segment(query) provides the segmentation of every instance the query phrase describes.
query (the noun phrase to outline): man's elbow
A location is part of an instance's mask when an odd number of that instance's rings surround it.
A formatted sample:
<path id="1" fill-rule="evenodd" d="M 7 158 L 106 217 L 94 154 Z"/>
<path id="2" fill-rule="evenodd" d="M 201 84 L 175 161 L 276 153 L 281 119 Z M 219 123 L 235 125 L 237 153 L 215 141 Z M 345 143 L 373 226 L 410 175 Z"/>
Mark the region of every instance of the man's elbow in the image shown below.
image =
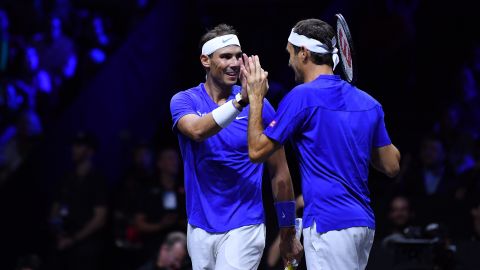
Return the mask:
<path id="1" fill-rule="evenodd" d="M 265 161 L 266 157 L 265 157 L 261 154 L 262 153 L 256 150 L 250 149 L 249 150 L 249 158 L 251 162 L 256 163 L 261 163 Z"/>
<path id="2" fill-rule="evenodd" d="M 395 163 L 385 169 L 385 173 L 388 177 L 392 178 L 396 177 L 399 173 L 400 171 L 400 167 L 399 163 Z"/>
<path id="3" fill-rule="evenodd" d="M 199 130 L 194 130 L 190 132 L 190 138 L 196 142 L 201 142 L 208 138 L 207 134 L 201 130 L 197 129 Z"/>

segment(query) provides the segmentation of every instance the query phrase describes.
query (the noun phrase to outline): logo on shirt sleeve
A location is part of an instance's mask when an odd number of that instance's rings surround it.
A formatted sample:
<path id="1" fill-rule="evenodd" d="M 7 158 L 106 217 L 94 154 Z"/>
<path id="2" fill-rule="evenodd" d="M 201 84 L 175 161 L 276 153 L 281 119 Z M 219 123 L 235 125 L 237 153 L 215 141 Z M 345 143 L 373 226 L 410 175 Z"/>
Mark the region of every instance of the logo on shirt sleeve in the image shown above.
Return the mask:
<path id="1" fill-rule="evenodd" d="M 272 128 L 277 124 L 276 120 L 272 120 L 269 125 L 269 127 L 273 127 Z"/>

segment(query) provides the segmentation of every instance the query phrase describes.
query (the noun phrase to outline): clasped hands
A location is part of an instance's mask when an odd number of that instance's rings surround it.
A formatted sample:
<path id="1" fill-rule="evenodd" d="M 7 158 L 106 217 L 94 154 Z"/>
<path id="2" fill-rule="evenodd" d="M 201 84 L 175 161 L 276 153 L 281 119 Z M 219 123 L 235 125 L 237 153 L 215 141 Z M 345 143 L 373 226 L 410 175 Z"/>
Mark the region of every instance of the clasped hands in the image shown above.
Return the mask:
<path id="1" fill-rule="evenodd" d="M 258 55 L 247 56 L 246 54 L 243 54 L 240 60 L 240 77 L 242 88 L 241 96 L 245 99 L 248 97 L 249 102 L 256 101 L 262 101 L 268 91 L 268 72 L 264 70 L 261 66 L 260 61 Z"/>

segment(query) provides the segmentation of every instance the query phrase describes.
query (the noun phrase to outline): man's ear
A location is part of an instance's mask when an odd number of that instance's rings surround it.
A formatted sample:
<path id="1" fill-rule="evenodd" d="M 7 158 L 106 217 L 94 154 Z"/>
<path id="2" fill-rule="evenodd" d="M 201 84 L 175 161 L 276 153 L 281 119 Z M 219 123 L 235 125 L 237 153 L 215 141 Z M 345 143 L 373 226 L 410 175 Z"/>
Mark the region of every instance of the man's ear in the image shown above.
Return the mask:
<path id="1" fill-rule="evenodd" d="M 200 57 L 201 64 L 206 68 L 210 68 L 210 57 L 209 57 L 206 55 L 202 54 Z"/>
<path id="2" fill-rule="evenodd" d="M 299 55 L 301 62 L 306 62 L 311 56 L 310 51 L 303 46 L 302 46 L 299 51 L 298 57 Z"/>

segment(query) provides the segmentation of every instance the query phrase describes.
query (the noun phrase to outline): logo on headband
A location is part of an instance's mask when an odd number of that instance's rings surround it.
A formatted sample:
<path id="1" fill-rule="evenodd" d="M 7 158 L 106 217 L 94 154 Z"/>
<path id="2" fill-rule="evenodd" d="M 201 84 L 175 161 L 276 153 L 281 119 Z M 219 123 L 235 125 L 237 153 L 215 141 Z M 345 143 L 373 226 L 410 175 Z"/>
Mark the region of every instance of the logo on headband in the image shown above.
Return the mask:
<path id="1" fill-rule="evenodd" d="M 205 55 L 209 55 L 221 48 L 231 45 L 235 45 L 240 46 L 240 44 L 237 36 L 233 34 L 227 34 L 229 35 L 219 36 L 214 38 L 206 42 L 202 47 L 202 54 Z"/>
<path id="2" fill-rule="evenodd" d="M 233 38 L 231 35 L 230 37 L 226 37 L 222 39 L 222 42 L 225 43 L 232 39 Z"/>

